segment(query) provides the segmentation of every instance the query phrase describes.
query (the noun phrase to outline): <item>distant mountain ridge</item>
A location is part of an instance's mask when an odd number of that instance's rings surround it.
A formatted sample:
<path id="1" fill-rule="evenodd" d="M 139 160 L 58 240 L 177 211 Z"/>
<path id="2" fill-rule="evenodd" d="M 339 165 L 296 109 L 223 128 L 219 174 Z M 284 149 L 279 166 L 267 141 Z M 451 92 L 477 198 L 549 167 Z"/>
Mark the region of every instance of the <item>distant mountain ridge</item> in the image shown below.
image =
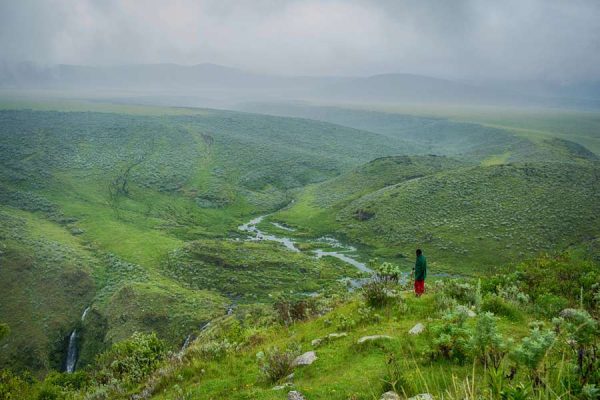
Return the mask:
<path id="1" fill-rule="evenodd" d="M 600 108 L 600 82 L 578 82 L 569 84 L 541 81 L 498 81 L 464 82 L 404 73 L 392 73 L 361 77 L 293 76 L 249 72 L 235 68 L 209 63 L 188 66 L 173 64 L 141 64 L 106 66 L 56 65 L 52 66 L 41 66 L 31 63 L 12 64 L 0 63 L 0 88 L 12 89 L 83 90 L 131 90 L 143 92 L 168 92 L 180 95 L 201 94 L 205 96 L 208 91 L 212 97 L 225 97 L 237 100 L 268 96 L 279 99 L 308 99 L 330 101 L 433 104 L 524 105 Z"/>

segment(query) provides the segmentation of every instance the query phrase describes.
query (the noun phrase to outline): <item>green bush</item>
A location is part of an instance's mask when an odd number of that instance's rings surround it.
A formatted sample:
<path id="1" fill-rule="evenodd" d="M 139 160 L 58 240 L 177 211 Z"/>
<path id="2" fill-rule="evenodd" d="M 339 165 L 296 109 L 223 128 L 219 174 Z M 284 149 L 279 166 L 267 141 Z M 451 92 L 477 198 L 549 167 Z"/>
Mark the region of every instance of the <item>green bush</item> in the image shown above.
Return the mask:
<path id="1" fill-rule="evenodd" d="M 530 375 L 535 383 L 539 382 L 539 369 L 549 350 L 554 343 L 557 335 L 551 330 L 545 329 L 542 328 L 543 324 L 533 323 L 532 328 L 528 337 L 523 338 L 521 344 L 511 352 L 511 357 L 520 365 L 527 367 Z"/>
<path id="2" fill-rule="evenodd" d="M 137 383 L 147 376 L 156 369 L 165 356 L 166 352 L 165 344 L 157 337 L 155 333 L 148 334 L 136 332 L 128 339 L 113 345 L 110 349 L 97 357 L 96 366 L 97 364 L 96 380 L 101 383 L 108 383 L 115 379 L 127 383 Z"/>
<path id="3" fill-rule="evenodd" d="M 500 316 L 504 316 L 514 321 L 522 320 L 521 312 L 514 305 L 507 302 L 499 296 L 494 294 L 487 294 L 484 298 L 482 303 L 481 310 L 484 312 L 490 312 L 496 315 Z"/>
<path id="4" fill-rule="evenodd" d="M 462 280 L 455 279 L 451 279 L 444 283 L 443 292 L 447 297 L 455 299 L 459 303 L 465 305 L 476 305 L 477 301 L 477 291 L 475 287 L 471 284 Z"/>
<path id="5" fill-rule="evenodd" d="M 475 355 L 484 366 L 488 367 L 492 367 L 497 370 L 506 353 L 506 344 L 502 336 L 498 331 L 496 324 L 496 318 L 491 312 L 486 312 L 478 315 L 476 326 L 471 341 L 471 347 Z"/>
<path id="6" fill-rule="evenodd" d="M 377 280 L 372 281 L 362 286 L 362 295 L 367 305 L 374 308 L 379 308 L 385 306 L 390 300 L 386 286 L 385 282 Z"/>
<path id="7" fill-rule="evenodd" d="M 444 315 L 441 322 L 433 325 L 431 328 L 433 349 L 431 354 L 433 359 L 441 358 L 451 360 L 462 364 L 469 358 L 471 342 L 471 331 L 464 325 L 468 317 L 464 308 L 457 307 L 455 310 Z"/>
<path id="8" fill-rule="evenodd" d="M 277 347 L 273 347 L 264 352 L 259 352 L 257 355 L 257 359 L 261 373 L 268 382 L 273 383 L 289 375 L 293 369 L 293 361 L 301 352 L 300 346 L 295 343 L 291 343 L 285 350 L 281 350 Z"/>
<path id="9" fill-rule="evenodd" d="M 1 323 L 0 324 L 0 340 L 4 339 L 4 338 L 10 334 L 10 329 L 8 325 L 9 324 Z"/>
<path id="10" fill-rule="evenodd" d="M 540 314 L 546 317 L 550 318 L 556 316 L 562 310 L 569 306 L 569 300 L 563 297 L 552 294 L 547 293 L 539 296 L 536 300 L 534 306 L 535 311 Z"/>

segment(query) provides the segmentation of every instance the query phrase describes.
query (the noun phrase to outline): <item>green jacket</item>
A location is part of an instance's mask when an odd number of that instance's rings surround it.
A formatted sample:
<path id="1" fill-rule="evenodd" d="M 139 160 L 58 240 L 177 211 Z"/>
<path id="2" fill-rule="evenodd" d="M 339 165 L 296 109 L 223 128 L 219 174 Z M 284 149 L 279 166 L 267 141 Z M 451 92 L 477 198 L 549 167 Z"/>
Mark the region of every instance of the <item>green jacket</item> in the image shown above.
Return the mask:
<path id="1" fill-rule="evenodd" d="M 427 273 L 427 263 L 426 259 L 424 255 L 421 255 L 417 257 L 415 265 L 415 280 L 425 280 Z"/>

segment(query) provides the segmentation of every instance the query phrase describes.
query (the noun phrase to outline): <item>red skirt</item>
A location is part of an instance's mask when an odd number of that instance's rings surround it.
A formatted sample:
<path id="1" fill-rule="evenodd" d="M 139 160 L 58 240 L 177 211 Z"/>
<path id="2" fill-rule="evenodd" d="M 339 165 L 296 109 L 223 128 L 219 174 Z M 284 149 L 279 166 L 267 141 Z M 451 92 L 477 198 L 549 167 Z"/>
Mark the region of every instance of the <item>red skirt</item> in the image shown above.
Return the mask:
<path id="1" fill-rule="evenodd" d="M 423 294 L 425 289 L 425 284 L 424 286 L 425 281 L 423 280 L 415 280 L 414 286 L 415 292 L 418 296 L 419 295 Z"/>

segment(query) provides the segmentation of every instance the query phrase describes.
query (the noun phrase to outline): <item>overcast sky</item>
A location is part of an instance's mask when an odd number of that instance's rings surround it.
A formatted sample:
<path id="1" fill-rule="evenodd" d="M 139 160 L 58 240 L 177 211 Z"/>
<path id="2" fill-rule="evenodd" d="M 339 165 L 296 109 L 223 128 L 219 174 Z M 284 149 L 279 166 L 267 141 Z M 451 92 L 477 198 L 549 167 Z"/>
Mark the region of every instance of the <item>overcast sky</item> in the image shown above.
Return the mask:
<path id="1" fill-rule="evenodd" d="M 177 63 L 181 64 L 216 63 L 262 72 L 315 75 L 366 75 L 391 72 L 404 72 L 453 78 L 515 78 L 571 81 L 600 78 L 600 0 L 441 0 L 437 1 L 415 0 L 246 0 L 0 0 L 0 59 L 9 62 L 27 60 L 45 64 L 66 63 L 72 64 Z"/>

